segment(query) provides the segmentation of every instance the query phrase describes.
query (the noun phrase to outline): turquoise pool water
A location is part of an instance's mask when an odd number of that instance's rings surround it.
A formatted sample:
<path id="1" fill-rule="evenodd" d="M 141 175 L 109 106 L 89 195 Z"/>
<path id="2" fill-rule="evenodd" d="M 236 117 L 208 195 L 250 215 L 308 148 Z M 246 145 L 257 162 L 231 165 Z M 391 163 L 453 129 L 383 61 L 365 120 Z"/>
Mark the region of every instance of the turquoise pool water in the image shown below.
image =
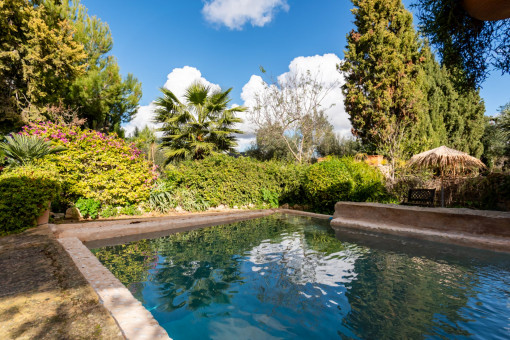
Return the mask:
<path id="1" fill-rule="evenodd" d="M 113 272 L 144 305 L 173 339 L 452 339 L 510 339 L 510 259 L 508 255 L 383 235 L 375 235 L 342 230 L 336 232 L 329 227 L 329 221 L 286 215 L 274 215 L 269 217 L 207 228 L 115 246 L 91 249 L 100 261 Z"/>

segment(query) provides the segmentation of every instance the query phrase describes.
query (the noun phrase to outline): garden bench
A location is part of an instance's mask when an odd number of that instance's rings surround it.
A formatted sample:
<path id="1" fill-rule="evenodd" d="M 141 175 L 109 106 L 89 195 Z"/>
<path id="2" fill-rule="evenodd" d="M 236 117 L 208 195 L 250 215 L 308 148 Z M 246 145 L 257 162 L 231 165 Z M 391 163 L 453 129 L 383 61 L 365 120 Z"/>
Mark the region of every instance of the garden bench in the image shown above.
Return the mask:
<path id="1" fill-rule="evenodd" d="M 434 202 L 435 194 L 436 189 L 410 189 L 408 193 L 407 201 L 401 204 L 408 205 L 434 206 Z"/>

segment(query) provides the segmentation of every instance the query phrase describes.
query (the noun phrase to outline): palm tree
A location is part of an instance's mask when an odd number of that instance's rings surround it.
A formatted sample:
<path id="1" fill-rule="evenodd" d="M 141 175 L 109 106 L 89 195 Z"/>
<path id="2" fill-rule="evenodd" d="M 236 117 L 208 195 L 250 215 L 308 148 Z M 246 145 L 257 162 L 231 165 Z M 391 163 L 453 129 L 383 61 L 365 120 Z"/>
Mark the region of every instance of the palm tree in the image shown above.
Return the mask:
<path id="1" fill-rule="evenodd" d="M 41 159 L 48 155 L 58 153 L 67 149 L 61 146 L 52 146 L 51 142 L 46 141 L 39 137 L 31 135 L 25 135 L 15 134 L 10 136 L 5 136 L 6 142 L 0 143 L 0 149 L 7 158 L 8 163 L 13 166 L 19 166 L 29 164 L 38 159 Z"/>
<path id="2" fill-rule="evenodd" d="M 146 125 L 141 131 L 136 126 L 133 136 L 129 140 L 135 143 L 136 147 L 137 147 L 147 153 L 147 157 L 150 162 L 155 162 L 155 157 L 157 148 L 158 140 L 156 133 L 156 129 L 150 127 Z"/>
<path id="3" fill-rule="evenodd" d="M 184 96 L 184 103 L 180 102 L 173 92 L 165 88 L 161 88 L 163 95 L 154 102 L 157 107 L 155 121 L 163 124 L 161 131 L 163 131 L 162 144 L 167 158 L 166 164 L 174 160 L 191 159 L 202 159 L 208 155 L 233 151 L 237 143 L 233 134 L 241 134 L 240 130 L 233 128 L 234 124 L 241 123 L 242 119 L 236 117 L 236 113 L 243 112 L 247 108 L 240 106 L 227 108 L 230 101 L 229 95 L 231 88 L 225 91 L 214 91 L 208 86 L 197 82 L 190 85 L 186 90 Z"/>

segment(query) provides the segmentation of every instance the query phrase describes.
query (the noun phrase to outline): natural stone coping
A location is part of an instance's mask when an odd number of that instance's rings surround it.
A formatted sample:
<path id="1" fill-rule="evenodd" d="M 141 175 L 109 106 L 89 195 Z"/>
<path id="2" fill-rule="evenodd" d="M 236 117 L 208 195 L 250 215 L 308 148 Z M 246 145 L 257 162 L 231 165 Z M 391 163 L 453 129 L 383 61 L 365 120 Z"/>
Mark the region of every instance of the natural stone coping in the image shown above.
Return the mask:
<path id="1" fill-rule="evenodd" d="M 287 209 L 278 209 L 277 212 L 298 215 L 315 218 L 324 219 L 330 219 L 334 216 L 332 215 L 320 214 L 297 210 Z"/>
<path id="2" fill-rule="evenodd" d="M 431 208 L 372 203 L 338 202 L 335 206 L 335 214 L 331 223 L 332 227 L 346 227 L 420 238 L 438 242 L 449 243 L 498 251 L 510 252 L 510 212 L 484 211 L 466 209 L 444 208 Z"/>
<path id="3" fill-rule="evenodd" d="M 170 339 L 167 333 L 158 323 L 149 312 L 109 270 L 107 270 L 82 242 L 77 238 L 72 237 L 68 238 L 61 238 L 58 240 L 69 254 L 84 277 L 93 288 L 108 311 L 112 314 L 123 334 L 128 339 Z"/>
<path id="4" fill-rule="evenodd" d="M 370 207 L 390 209 L 395 209 L 401 211 L 405 210 L 408 211 L 416 211 L 418 212 L 423 211 L 441 213 L 448 213 L 448 214 L 464 216 L 466 215 L 477 216 L 481 216 L 495 218 L 506 219 L 510 219 L 510 212 L 499 211 L 485 210 L 480 210 L 464 208 L 452 208 L 430 207 L 412 206 L 408 205 L 390 204 L 377 203 L 361 202 L 342 202 L 344 201 L 336 203 L 343 206 L 360 207 Z M 336 204 L 335 206 L 335 213 L 336 211 Z M 510 223 L 508 226 L 510 229 Z"/>

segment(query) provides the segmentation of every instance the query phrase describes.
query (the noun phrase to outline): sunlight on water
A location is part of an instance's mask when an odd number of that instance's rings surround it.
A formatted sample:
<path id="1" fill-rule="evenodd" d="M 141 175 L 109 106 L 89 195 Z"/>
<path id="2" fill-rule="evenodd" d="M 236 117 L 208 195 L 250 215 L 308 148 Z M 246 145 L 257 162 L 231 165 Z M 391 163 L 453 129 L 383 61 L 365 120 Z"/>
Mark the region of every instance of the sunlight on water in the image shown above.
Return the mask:
<path id="1" fill-rule="evenodd" d="M 391 339 L 454 338 L 510 339 L 510 256 L 501 254 L 383 235 L 369 235 L 345 230 L 333 231 L 327 221 L 294 216 L 275 215 L 269 217 L 175 234 L 170 236 L 92 250 L 102 263 L 113 272 L 144 305 L 173 339 L 332 339 Z"/>

